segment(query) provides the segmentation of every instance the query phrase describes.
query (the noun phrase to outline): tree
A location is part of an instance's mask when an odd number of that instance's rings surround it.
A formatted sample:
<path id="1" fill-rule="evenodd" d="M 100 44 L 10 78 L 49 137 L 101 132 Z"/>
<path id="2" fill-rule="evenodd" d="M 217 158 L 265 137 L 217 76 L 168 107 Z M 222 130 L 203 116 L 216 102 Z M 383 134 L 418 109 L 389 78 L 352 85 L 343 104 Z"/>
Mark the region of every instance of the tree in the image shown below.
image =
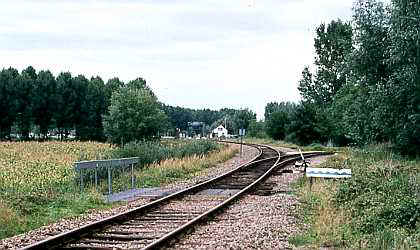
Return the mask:
<path id="1" fill-rule="evenodd" d="M 311 73 L 307 65 L 302 72 L 302 77 L 299 83 L 298 88 L 303 101 L 304 109 L 310 109 L 314 117 L 307 120 L 313 122 L 317 121 L 319 124 L 313 124 L 317 130 L 323 130 L 322 136 L 319 134 L 312 136 L 319 141 L 327 141 L 331 139 L 343 138 L 343 135 L 333 126 L 337 123 L 328 113 L 328 109 L 335 99 L 341 88 L 348 84 L 349 75 L 348 58 L 353 49 L 352 42 L 352 28 L 349 23 L 343 23 L 341 20 L 333 21 L 327 25 L 322 24 L 316 28 L 316 36 L 314 40 L 314 45 L 316 53 L 315 60 L 315 74 Z M 306 141 L 302 135 L 302 139 L 297 139 L 300 141 Z M 310 117 L 301 117 L 305 119 Z"/>
<path id="2" fill-rule="evenodd" d="M 51 125 L 56 106 L 56 82 L 54 77 L 50 71 L 40 71 L 37 76 L 34 87 L 33 94 L 33 111 L 34 123 L 39 126 L 41 134 L 46 138 L 48 133 L 49 126 Z"/>
<path id="3" fill-rule="evenodd" d="M 286 126 L 289 124 L 288 115 L 285 111 L 276 111 L 271 114 L 270 119 L 266 121 L 266 131 L 268 135 L 272 138 L 276 140 L 282 140 L 285 138 L 286 134 Z"/>
<path id="4" fill-rule="evenodd" d="M 256 119 L 252 119 L 254 120 L 251 120 L 249 125 L 247 134 L 246 135 L 250 137 L 262 138 L 266 138 L 267 136 L 267 134 L 265 132 L 265 123 L 262 121 L 257 121 Z"/>
<path id="5" fill-rule="evenodd" d="M 86 93 L 85 97 L 82 102 L 82 112 L 83 116 L 79 125 L 78 138 L 82 140 L 91 140 L 102 141 L 104 140 L 103 127 L 103 121 L 102 117 L 105 113 L 106 109 L 106 98 L 105 85 L 102 79 L 98 76 L 96 77 L 92 77 L 90 81 L 88 81 L 86 88 Z"/>
<path id="6" fill-rule="evenodd" d="M 332 101 L 334 96 L 338 91 L 347 81 L 347 75 L 345 70 L 346 58 L 352 50 L 352 29 L 349 23 L 343 23 L 341 20 L 333 21 L 328 25 L 322 24 L 316 28 L 316 37 L 314 40 L 314 45 L 316 53 L 315 60 L 316 72 L 315 76 L 311 74 L 308 67 L 305 67 L 302 73 L 302 79 L 299 83 L 298 88 L 302 96 L 304 101 L 314 103 L 318 106 L 322 106 L 330 104 Z"/>
<path id="7" fill-rule="evenodd" d="M 16 90 L 15 88 L 19 79 L 19 74 L 17 70 L 12 68 L 7 69 L 3 69 L 0 73 L 0 140 L 4 140 L 6 138 L 10 136 L 12 126 L 15 121 L 16 117 L 17 105 Z"/>
<path id="8" fill-rule="evenodd" d="M 109 105 L 110 107 L 111 101 L 112 93 L 120 89 L 124 86 L 124 82 L 120 81 L 119 78 L 115 77 L 108 80 L 105 86 L 105 97 L 106 102 L 105 104 L 106 108 L 106 112 L 107 112 Z"/>
<path id="9" fill-rule="evenodd" d="M 250 121 L 256 119 L 256 114 L 252 111 L 248 109 L 242 109 L 238 111 L 237 111 L 234 116 L 233 118 L 235 122 L 236 130 L 237 131 L 242 128 L 247 130 L 249 126 Z"/>
<path id="10" fill-rule="evenodd" d="M 104 120 L 104 124 L 105 134 L 112 143 L 121 144 L 135 140 L 147 140 L 156 137 L 160 131 L 164 128 L 167 120 L 167 117 L 160 108 L 160 105 L 156 97 L 152 94 L 150 90 L 146 88 L 129 87 L 125 87 L 113 93 L 111 100 L 111 105 L 109 108 L 109 114 L 105 115 Z"/>
<path id="11" fill-rule="evenodd" d="M 60 139 L 63 139 L 63 135 L 67 135 L 68 131 L 72 128 L 73 122 L 73 114 L 74 110 L 72 105 L 75 94 L 72 88 L 72 78 L 71 73 L 67 72 L 63 72 L 58 75 L 57 80 L 57 94 L 56 99 L 57 103 L 57 107 L 56 111 L 53 116 L 56 123 L 56 126 L 60 134 Z"/>
<path id="12" fill-rule="evenodd" d="M 76 137 L 79 139 L 86 138 L 83 130 L 86 125 L 87 121 L 86 119 L 89 115 L 89 109 L 83 108 L 86 107 L 88 102 L 87 97 L 88 93 L 89 81 L 84 75 L 79 75 L 76 77 L 72 78 L 71 82 L 70 91 L 70 99 L 68 104 L 71 110 L 71 114 L 72 128 L 74 128 L 76 133 Z"/>
<path id="13" fill-rule="evenodd" d="M 394 117 L 396 131 L 395 141 L 397 146 L 403 153 L 410 154 L 419 154 L 420 150 L 420 1 L 412 1 L 392 0 L 391 19 L 391 61 L 393 73 L 390 79 L 392 96 L 391 97 L 393 116 Z"/>
<path id="14" fill-rule="evenodd" d="M 290 118 L 293 114 L 297 106 L 295 103 L 287 102 L 281 102 L 279 103 L 275 102 L 271 102 L 266 105 L 265 110 L 265 121 L 266 119 L 265 127 L 267 135 L 274 139 L 279 140 L 285 139 L 285 138 L 290 120 Z"/>
<path id="15" fill-rule="evenodd" d="M 390 99 L 391 95 L 389 81 L 392 70 L 389 63 L 391 42 L 390 37 L 390 22 L 389 15 L 383 3 L 373 0 L 359 0 L 355 3 L 354 10 L 354 40 L 355 48 L 349 57 L 349 61 L 348 65 L 351 79 L 351 85 L 346 93 L 352 97 L 348 98 L 341 94 L 339 103 L 333 105 L 340 106 L 342 101 L 346 100 L 345 109 L 342 113 L 347 115 L 342 119 L 350 122 L 344 126 L 347 130 L 345 133 L 350 136 L 352 141 L 358 144 L 363 144 L 373 142 L 389 141 L 393 136 L 395 127 L 393 121 L 395 119 L 389 109 L 392 104 Z M 335 123 L 340 123 L 337 119 Z"/>
<path id="16" fill-rule="evenodd" d="M 28 66 L 27 68 L 23 70 L 20 76 L 16 86 L 17 110 L 17 123 L 20 135 L 23 140 L 29 140 L 29 134 L 31 130 L 32 117 L 33 101 L 33 96 L 34 98 L 33 91 L 37 75 L 35 70 L 32 66 Z"/>
<path id="17" fill-rule="evenodd" d="M 315 109 L 313 105 L 306 103 L 302 103 L 298 105 L 290 118 L 290 120 L 287 131 L 287 135 L 286 140 L 303 145 L 309 144 L 313 142 L 323 142 L 322 136 L 325 132 L 324 128 L 319 126 L 320 122 L 317 118 L 317 114 Z"/>

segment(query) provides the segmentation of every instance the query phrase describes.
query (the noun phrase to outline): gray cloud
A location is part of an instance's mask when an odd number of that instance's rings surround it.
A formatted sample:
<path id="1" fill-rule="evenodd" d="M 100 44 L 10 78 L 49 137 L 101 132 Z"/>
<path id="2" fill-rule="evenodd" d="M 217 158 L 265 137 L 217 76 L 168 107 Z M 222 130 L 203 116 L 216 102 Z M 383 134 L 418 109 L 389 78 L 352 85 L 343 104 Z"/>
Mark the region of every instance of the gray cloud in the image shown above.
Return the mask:
<path id="1" fill-rule="evenodd" d="M 100 75 L 104 78 L 118 76 L 125 81 L 142 75 L 167 104 L 189 106 L 198 108 L 247 107 L 257 111 L 260 118 L 267 101 L 298 100 L 296 85 L 303 65 L 312 63 L 313 30 L 317 24 L 339 17 L 345 19 L 351 15 L 351 0 L 340 1 L 332 0 L 239 0 L 225 1 L 203 0 L 192 1 L 180 0 L 143 0 L 96 1 L 82 0 L 63 1 L 49 0 L 19 0 L 3 3 L 0 12 L 0 68 L 12 66 L 21 69 L 31 64 L 38 69 L 49 69 L 56 73 L 69 70 L 74 74 Z"/>

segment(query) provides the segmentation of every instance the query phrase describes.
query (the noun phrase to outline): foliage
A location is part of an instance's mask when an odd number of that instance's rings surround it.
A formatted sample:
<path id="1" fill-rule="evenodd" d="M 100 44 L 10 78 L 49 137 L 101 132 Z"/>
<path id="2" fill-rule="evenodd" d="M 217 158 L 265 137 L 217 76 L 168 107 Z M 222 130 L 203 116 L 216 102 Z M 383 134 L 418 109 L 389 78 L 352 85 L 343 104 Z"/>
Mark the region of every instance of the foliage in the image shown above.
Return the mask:
<path id="1" fill-rule="evenodd" d="M 153 187 L 160 186 L 163 184 L 170 183 L 177 180 L 190 178 L 200 172 L 215 166 L 219 163 L 223 162 L 233 157 L 238 152 L 238 148 L 230 146 L 226 147 L 203 141 L 199 142 L 184 142 L 166 146 L 168 150 L 172 155 L 183 158 L 165 158 L 160 161 L 155 161 L 135 171 L 136 179 L 137 181 L 136 186 L 141 187 Z M 196 154 L 191 146 L 193 146 L 198 144 L 201 150 L 196 150 L 197 154 Z M 199 155 L 199 151 L 205 152 Z M 202 157 L 204 153 L 207 157 Z"/>
<path id="2" fill-rule="evenodd" d="M 340 154 L 330 158 L 320 167 L 349 168 L 353 171 L 350 179 L 338 181 L 324 180 L 317 180 L 312 186 L 311 192 L 309 192 L 309 184 L 302 178 L 299 188 L 299 195 L 304 201 L 300 208 L 312 213 L 307 218 L 306 223 L 310 223 L 310 229 L 296 239 L 311 239 L 304 244 L 310 244 L 318 246 L 332 246 L 350 248 L 359 248 L 392 249 L 401 247 L 405 249 L 417 247 L 420 240 L 420 202 L 418 198 L 420 192 L 419 171 L 419 160 L 410 160 L 392 152 L 389 143 L 356 149 L 344 149 Z"/>
<path id="3" fill-rule="evenodd" d="M 281 102 L 279 103 L 275 102 L 271 102 L 266 105 L 265 110 L 265 128 L 267 135 L 276 140 L 281 140 L 285 138 L 286 134 L 290 133 L 289 128 L 290 123 L 296 109 L 297 109 L 298 105 L 290 102 Z"/>
<path id="4" fill-rule="evenodd" d="M 213 129 L 222 124 L 227 127 L 229 134 L 237 134 L 239 128 L 243 128 L 248 129 L 249 125 L 252 120 L 256 118 L 256 114 L 252 111 L 248 109 L 242 109 L 238 110 L 234 109 L 227 109 L 225 108 L 218 111 L 207 109 L 194 109 L 179 107 L 175 107 L 167 105 L 163 105 L 163 109 L 165 113 L 169 118 L 170 123 L 173 131 L 177 129 L 181 131 L 189 131 L 188 123 L 196 121 L 197 122 L 203 122 L 205 125 L 205 132 L 209 132 L 212 128 Z"/>
<path id="5" fill-rule="evenodd" d="M 157 136 L 160 131 L 164 128 L 167 117 L 160 108 L 161 107 L 157 99 L 148 88 L 140 87 L 125 87 L 112 94 L 111 105 L 109 108 L 109 114 L 105 115 L 104 120 L 104 129 L 109 141 L 115 144 L 123 144 L 132 141 L 138 140 L 151 139 Z"/>
<path id="6" fill-rule="evenodd" d="M 352 173 L 353 177 L 348 181 L 339 186 L 336 196 L 337 203 L 349 209 L 352 215 L 359 214 L 358 218 L 353 221 L 355 227 L 361 232 L 370 234 L 384 229 L 388 227 L 395 228 L 404 228 L 410 230 L 416 229 L 416 225 L 420 220 L 420 202 L 416 196 L 420 191 L 420 183 L 415 181 L 416 174 L 418 174 L 420 169 L 418 164 L 414 166 L 413 162 L 406 162 L 398 156 L 389 151 L 386 147 L 367 148 L 366 149 L 354 150 L 352 159 L 348 159 L 348 163 L 352 168 Z"/>
<path id="7" fill-rule="evenodd" d="M 347 76 L 344 70 L 346 62 L 345 59 L 352 49 L 352 29 L 349 23 L 343 23 L 341 20 L 333 21 L 327 26 L 323 23 L 316 28 L 316 36 L 314 40 L 314 45 L 316 53 L 315 60 L 316 72 L 315 76 L 311 74 L 307 66 L 302 73 L 303 77 L 299 84 L 298 88 L 303 98 L 304 102 L 309 102 L 319 106 L 330 104 L 333 100 L 334 95 L 338 92 L 341 87 L 346 84 Z"/>
<path id="8" fill-rule="evenodd" d="M 52 122 L 52 119 L 55 112 L 57 112 L 55 109 L 57 104 L 56 103 L 56 81 L 54 77 L 50 71 L 40 71 L 37 76 L 34 87 L 33 100 L 33 107 L 34 123 L 40 127 L 40 131 L 44 138 L 47 138 L 49 126 Z"/>
<path id="9" fill-rule="evenodd" d="M 267 136 L 267 134 L 265 132 L 265 122 L 263 121 L 257 121 L 256 119 L 252 119 L 254 120 L 251 120 L 246 135 L 248 137 L 262 138 L 266 138 Z"/>
<path id="10" fill-rule="evenodd" d="M 14 88 L 17 84 L 19 73 L 13 67 L 8 69 L 3 69 L 0 73 L 0 141 L 10 136 L 11 128 L 14 123 L 16 119 L 17 102 L 16 93 L 16 89 Z"/>
<path id="11" fill-rule="evenodd" d="M 381 1 L 373 0 L 356 0 L 353 9 L 353 26 L 339 21 L 333 21 L 327 26 L 322 24 L 316 29 L 315 46 L 315 73 L 310 72 L 309 67 L 304 68 L 298 88 L 305 104 L 310 105 L 315 112 L 314 122 L 315 132 L 322 132 L 321 141 L 331 141 L 339 145 L 353 144 L 361 146 L 372 143 L 393 142 L 394 148 L 404 154 L 418 155 L 420 151 L 420 29 L 419 2 L 394 0 L 387 5 Z M 316 133 L 313 140 L 317 140 Z"/>
<path id="12" fill-rule="evenodd" d="M 153 187 L 160 186 L 177 180 L 190 178 L 203 171 L 210 171 L 211 168 L 216 166 L 216 164 L 224 162 L 234 156 L 238 151 L 238 149 L 234 147 L 231 146 L 227 147 L 221 147 L 220 151 L 209 152 L 206 157 L 202 157 L 199 155 L 193 155 L 178 159 L 170 158 L 162 161 L 158 164 L 154 164 L 136 172 L 136 174 L 138 181 L 138 186 Z"/>
<path id="13" fill-rule="evenodd" d="M 290 123 L 288 127 L 286 140 L 292 142 L 303 145 L 309 144 L 313 142 L 326 142 L 325 134 L 325 128 L 328 126 L 323 125 L 319 118 L 313 105 L 309 104 L 301 103 L 295 110 L 292 114 L 290 118 Z"/>
<path id="14" fill-rule="evenodd" d="M 266 133 L 272 138 L 276 140 L 281 140 L 285 138 L 286 134 L 286 126 L 289 122 L 288 118 L 289 118 L 287 113 L 283 111 L 277 111 L 272 114 L 269 120 L 267 120 L 266 125 Z"/>
<path id="15" fill-rule="evenodd" d="M 110 156 L 114 158 L 140 157 L 139 164 L 140 166 L 144 166 L 149 164 L 161 162 L 163 160 L 171 158 L 181 158 L 194 155 L 203 155 L 215 150 L 219 149 L 218 144 L 212 141 L 206 140 L 193 140 L 191 141 L 183 141 L 180 143 L 170 143 L 172 144 L 157 142 L 149 141 L 145 141 L 131 142 L 124 145 L 123 147 L 115 148 L 112 152 Z"/>

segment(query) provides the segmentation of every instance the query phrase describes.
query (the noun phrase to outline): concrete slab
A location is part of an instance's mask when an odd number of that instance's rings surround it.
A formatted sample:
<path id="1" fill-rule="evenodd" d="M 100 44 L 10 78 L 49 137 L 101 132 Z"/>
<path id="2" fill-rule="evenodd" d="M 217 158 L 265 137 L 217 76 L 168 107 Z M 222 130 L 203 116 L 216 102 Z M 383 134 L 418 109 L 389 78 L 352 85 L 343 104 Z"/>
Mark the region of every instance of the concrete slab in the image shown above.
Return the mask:
<path id="1" fill-rule="evenodd" d="M 231 196 L 239 192 L 241 190 L 237 189 L 205 189 L 196 194 L 197 195 L 210 195 L 227 196 Z"/>
<path id="2" fill-rule="evenodd" d="M 140 197 L 147 198 L 158 198 L 163 197 L 176 192 L 177 190 L 161 190 L 158 186 L 153 188 L 131 189 L 121 192 L 105 196 L 105 200 L 108 202 L 125 201 L 130 201 Z"/>

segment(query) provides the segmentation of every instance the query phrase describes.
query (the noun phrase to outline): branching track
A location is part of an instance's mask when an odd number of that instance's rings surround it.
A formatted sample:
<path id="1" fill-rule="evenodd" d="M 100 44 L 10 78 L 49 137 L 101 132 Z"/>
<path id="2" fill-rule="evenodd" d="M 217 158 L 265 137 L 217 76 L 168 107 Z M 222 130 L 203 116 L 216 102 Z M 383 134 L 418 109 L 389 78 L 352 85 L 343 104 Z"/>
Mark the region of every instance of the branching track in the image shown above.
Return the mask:
<path id="1" fill-rule="evenodd" d="M 299 157 L 281 157 L 279 151 L 267 146 L 252 145 L 260 150 L 259 155 L 249 162 L 225 174 L 157 200 L 143 206 L 134 209 L 53 237 L 29 246 L 24 249 L 153 249 L 165 244 L 178 235 L 199 222 L 205 221 L 209 216 L 222 209 L 245 192 L 255 188 L 261 182 L 275 169 L 297 159 Z"/>

